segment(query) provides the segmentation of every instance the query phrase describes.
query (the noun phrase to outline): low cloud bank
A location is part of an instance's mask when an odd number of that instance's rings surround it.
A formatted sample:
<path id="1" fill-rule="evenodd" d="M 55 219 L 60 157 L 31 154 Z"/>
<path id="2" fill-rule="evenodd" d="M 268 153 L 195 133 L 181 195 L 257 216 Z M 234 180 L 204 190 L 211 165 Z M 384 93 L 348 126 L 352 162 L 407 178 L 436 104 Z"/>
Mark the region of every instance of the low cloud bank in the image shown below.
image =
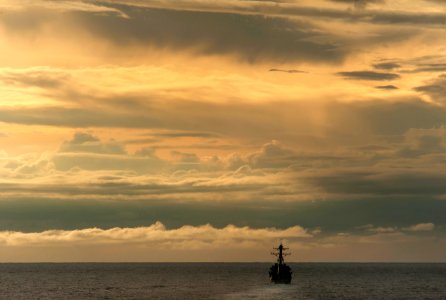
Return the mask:
<path id="1" fill-rule="evenodd" d="M 259 229 L 229 225 L 223 228 L 216 228 L 210 225 L 194 226 L 185 226 L 175 229 L 168 229 L 159 221 L 148 227 L 103 229 L 95 228 L 76 230 L 51 230 L 35 233 L 30 233 L 6 231 L 0 232 L 0 249 L 2 249 L 1 262 L 76 262 L 94 261 L 101 262 L 152 261 L 156 262 L 219 261 L 270 261 L 275 259 L 269 255 L 271 248 L 282 241 L 289 247 L 292 254 L 287 261 L 359 261 L 363 262 L 384 261 L 402 262 L 417 261 L 446 261 L 446 257 L 443 250 L 446 245 L 446 240 L 433 223 L 421 223 L 405 228 L 375 227 L 371 225 L 362 226 L 356 233 L 342 233 L 328 234 L 317 228 L 310 230 L 297 226 L 281 229 L 271 227 Z"/>
<path id="2" fill-rule="evenodd" d="M 176 229 L 167 229 L 161 222 L 157 222 L 149 227 L 103 229 L 96 228 L 92 228 L 68 231 L 69 230 L 52 230 L 36 233 L 28 233 L 8 231 L 0 232 L 0 243 L 9 246 L 38 245 L 61 244 L 84 245 L 118 244 L 123 243 L 129 244 L 136 243 L 156 243 L 157 246 L 161 245 L 173 247 L 186 243 L 196 244 L 202 246 L 206 245 L 210 247 L 218 245 L 242 244 L 245 242 L 256 242 L 266 240 L 291 239 L 312 237 L 312 234 L 307 230 L 299 226 L 296 226 L 285 229 L 268 228 L 256 229 L 248 227 L 237 227 L 233 225 L 229 225 L 223 228 L 216 228 L 210 225 L 196 226 L 186 226 Z"/>

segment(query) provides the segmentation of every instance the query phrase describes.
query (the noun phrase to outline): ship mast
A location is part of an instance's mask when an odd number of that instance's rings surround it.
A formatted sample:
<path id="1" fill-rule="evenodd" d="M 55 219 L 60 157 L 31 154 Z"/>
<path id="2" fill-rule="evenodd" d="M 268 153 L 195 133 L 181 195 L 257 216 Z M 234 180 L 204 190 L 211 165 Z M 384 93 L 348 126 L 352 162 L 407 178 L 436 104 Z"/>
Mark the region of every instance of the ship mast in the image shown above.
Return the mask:
<path id="1" fill-rule="evenodd" d="M 277 261 L 279 265 L 282 265 L 284 262 L 284 256 L 290 255 L 290 253 L 284 253 L 284 250 L 288 250 L 290 248 L 287 248 L 283 247 L 282 243 L 281 243 L 278 248 L 273 248 L 274 250 L 278 250 L 278 252 L 273 252 L 270 254 L 274 255 L 278 257 Z"/>

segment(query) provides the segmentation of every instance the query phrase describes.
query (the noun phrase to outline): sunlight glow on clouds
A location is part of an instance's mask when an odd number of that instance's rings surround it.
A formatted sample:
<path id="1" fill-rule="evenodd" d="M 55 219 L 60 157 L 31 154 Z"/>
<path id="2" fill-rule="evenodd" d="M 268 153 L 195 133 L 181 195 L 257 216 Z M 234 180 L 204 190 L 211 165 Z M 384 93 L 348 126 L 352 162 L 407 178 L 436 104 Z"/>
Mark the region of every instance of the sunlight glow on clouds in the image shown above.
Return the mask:
<path id="1" fill-rule="evenodd" d="M 158 222 L 148 227 L 134 228 L 115 228 L 104 230 L 95 228 L 72 231 L 65 231 L 55 230 L 37 233 L 1 232 L 0 241 L 9 246 L 13 246 L 38 244 L 45 245 L 49 243 L 101 244 L 120 243 L 158 243 L 158 247 L 163 247 L 162 244 L 168 244 L 172 242 L 181 244 L 201 241 L 200 245 L 203 243 L 209 243 L 209 246 L 214 247 L 212 243 L 224 243 L 230 245 L 238 240 L 242 241 L 257 241 L 265 239 L 296 238 L 300 238 L 311 237 L 311 234 L 307 233 L 305 229 L 297 226 L 283 230 L 278 230 L 274 228 L 258 229 L 251 229 L 247 227 L 239 228 L 232 226 L 228 226 L 222 229 L 217 229 L 209 225 L 199 226 L 200 227 L 184 226 L 178 229 L 167 230 L 162 223 Z"/>
<path id="2" fill-rule="evenodd" d="M 244 258 L 223 250 L 241 240 L 250 247 L 267 247 L 284 237 L 302 251 L 306 260 L 343 260 L 342 251 L 358 260 L 393 259 L 391 249 L 400 251 L 409 244 L 418 249 L 423 242 L 429 250 L 403 256 L 409 260 L 444 259 L 435 250 L 444 238 L 446 138 L 446 63 L 445 30 L 446 6 L 442 1 L 426 0 L 305 0 L 301 1 L 189 0 L 170 1 L 146 0 L 30 1 L 0 0 L 0 217 L 0 229 L 4 245 L 37 242 L 39 248 L 57 241 L 79 242 L 86 249 L 96 243 L 119 243 L 161 241 L 173 247 L 183 243 L 184 254 L 174 252 L 179 260 L 197 259 L 184 249 L 192 244 L 213 246 L 227 260 Z M 23 256 L 8 256 L 13 260 L 42 259 L 23 250 Z M 131 259 L 150 259 L 126 248 Z M 366 243 L 376 244 L 377 256 L 365 248 Z M 293 241 L 292 236 L 306 237 L 307 241 Z M 110 256 L 110 260 L 126 260 L 123 256 Z M 337 251 L 324 251 L 335 244 Z"/>
<path id="3" fill-rule="evenodd" d="M 432 240 L 432 236 L 416 237 L 412 235 L 408 235 L 396 230 L 376 230 L 373 234 L 365 236 L 340 234 L 333 236 L 320 236 L 321 232 L 317 229 L 312 231 L 306 230 L 299 226 L 292 227 L 281 230 L 274 228 L 253 229 L 248 227 L 238 227 L 231 225 L 219 229 L 210 225 L 196 226 L 185 226 L 175 229 L 167 229 L 161 222 L 157 222 L 149 227 L 125 228 L 113 228 L 106 230 L 95 228 L 68 231 L 64 230 L 51 230 L 37 233 L 9 232 L 0 232 L 0 244 L 4 248 L 7 259 L 11 260 L 32 249 L 46 249 L 51 256 L 38 251 L 40 259 L 44 258 L 49 261 L 79 260 L 83 255 L 84 249 L 92 249 L 95 255 L 98 251 L 104 253 L 100 261 L 115 260 L 122 260 L 126 256 L 121 253 L 132 253 L 136 259 L 151 260 L 156 259 L 159 251 L 163 251 L 163 257 L 168 260 L 179 260 L 174 258 L 177 251 L 182 251 L 194 260 L 203 260 L 202 251 L 219 251 L 238 252 L 251 255 L 244 258 L 253 261 L 264 259 L 268 253 L 260 253 L 254 250 L 276 244 L 282 239 L 297 251 L 296 255 L 301 259 L 306 257 L 312 252 L 316 252 L 317 259 L 323 259 L 323 255 L 331 257 L 335 260 L 356 260 L 361 255 L 355 254 L 352 258 L 342 251 L 347 244 L 354 249 L 360 249 L 364 247 L 377 251 L 370 259 L 375 260 L 390 259 L 403 260 L 411 252 L 403 251 L 406 246 L 419 247 L 419 239 L 426 241 Z M 402 258 L 394 256 L 384 256 L 380 249 L 384 246 L 401 250 Z M 423 228 L 425 224 L 418 224 L 411 227 Z M 429 248 L 425 250 L 432 252 L 434 249 Z M 77 249 L 77 253 L 69 249 Z M 412 258 L 420 257 L 412 254 Z M 65 249 L 60 253 L 58 249 Z M 231 258 L 223 256 L 226 260 Z"/>

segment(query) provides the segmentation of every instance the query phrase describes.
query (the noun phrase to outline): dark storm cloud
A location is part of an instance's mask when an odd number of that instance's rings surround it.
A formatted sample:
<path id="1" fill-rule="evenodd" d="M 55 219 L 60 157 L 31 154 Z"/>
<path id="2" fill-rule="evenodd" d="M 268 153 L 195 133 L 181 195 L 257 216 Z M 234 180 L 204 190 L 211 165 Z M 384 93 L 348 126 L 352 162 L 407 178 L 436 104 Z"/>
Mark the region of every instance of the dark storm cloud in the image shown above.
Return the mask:
<path id="1" fill-rule="evenodd" d="M 52 199 L 37 197 L 0 201 L 0 229 L 31 232 L 55 229 L 64 229 L 68 230 L 95 227 L 104 228 L 145 226 L 160 221 L 169 228 L 177 228 L 187 224 L 194 226 L 208 224 L 218 227 L 223 227 L 229 224 L 258 228 L 267 227 L 285 228 L 297 224 L 310 228 L 320 227 L 323 232 L 348 232 L 361 230 L 355 228 L 368 224 L 378 226 L 407 227 L 420 223 L 432 222 L 440 226 L 445 224 L 446 202 L 434 200 L 429 197 L 394 197 L 382 198 L 327 201 L 318 200 L 306 202 L 270 202 L 257 199 L 243 202 L 190 202 L 170 200 L 150 200 L 150 195 L 145 201 L 102 201 L 86 198 L 76 200 Z"/>
<path id="2" fill-rule="evenodd" d="M 349 79 L 362 80 L 383 81 L 390 80 L 394 80 L 400 78 L 399 74 L 368 71 L 352 71 L 350 72 L 338 72 L 337 75 Z"/>
<path id="3" fill-rule="evenodd" d="M 128 8 L 124 11 L 129 15 L 129 19 L 78 13 L 76 19 L 92 33 L 120 45 L 126 45 L 134 43 L 158 47 L 165 47 L 175 49 L 188 49 L 207 54 L 231 54 L 251 62 L 259 60 L 286 61 L 290 60 L 335 62 L 343 59 L 346 54 L 344 50 L 329 42 L 314 42 L 316 38 L 323 40 L 325 36 L 331 36 L 331 34 L 325 33 L 306 22 L 273 17 L 224 13 L 181 11 L 158 9 L 142 9 Z"/>
<path id="4" fill-rule="evenodd" d="M 117 4 L 113 1 L 102 3 L 112 10 L 120 10 L 126 17 L 108 13 L 69 11 L 58 13 L 33 7 L 17 11 L 7 11 L 0 16 L 0 20 L 9 33 L 32 38 L 46 33 L 46 28 L 52 28 L 52 33 L 62 36 L 77 35 L 79 31 L 84 31 L 98 39 L 111 42 L 122 52 L 133 46 L 161 48 L 179 51 L 188 51 L 208 55 L 231 55 L 249 62 L 263 61 L 282 62 L 290 61 L 336 63 L 341 62 L 356 49 L 362 49 L 364 45 L 379 44 L 386 42 L 395 43 L 419 34 L 419 30 L 401 28 L 377 30 L 368 39 L 341 37 L 335 32 L 322 28 L 313 22 L 314 17 L 322 17 L 349 22 L 361 21 L 374 23 L 374 18 L 380 17 L 379 23 L 395 22 L 393 14 L 386 17 L 386 12 L 380 11 L 367 12 L 362 10 L 358 12 L 352 12 L 348 10 L 327 9 L 322 7 L 308 7 L 304 6 L 280 8 L 274 7 L 262 9 L 256 12 L 256 5 L 228 11 L 208 11 L 199 9 L 183 10 L 175 8 L 156 8 L 132 6 L 132 3 Z M 407 23 L 412 18 L 417 19 L 417 15 L 407 17 Z M 289 16 L 300 16 L 309 18 L 289 18 Z M 19 22 L 16 20 L 33 20 Z M 244 10 L 248 10 L 246 15 Z"/>
<path id="5" fill-rule="evenodd" d="M 336 172 L 333 170 L 326 174 L 319 174 L 312 178 L 308 178 L 309 181 L 327 192 L 349 195 L 361 195 L 412 196 L 440 196 L 446 193 L 446 187 L 444 183 L 446 179 L 446 175 L 441 172 L 436 172 L 432 170 L 426 171 L 421 170 L 409 171 L 404 169 L 396 170 L 384 170 L 370 168 L 362 170 L 341 171 Z"/>
<path id="6" fill-rule="evenodd" d="M 136 183 L 128 181 L 130 173 L 122 172 L 123 176 L 110 176 L 92 180 L 92 183 L 86 184 L 45 184 L 35 185 L 31 184 L 27 185 L 17 184 L 0 184 L 3 193 L 9 193 L 9 199 L 17 198 L 11 194 L 19 192 L 18 198 L 23 193 L 30 193 L 34 198 L 44 197 L 57 195 L 62 198 L 68 199 L 72 196 L 96 199 L 105 196 L 112 201 L 120 196 L 124 196 L 127 200 L 131 201 L 133 197 L 153 199 L 154 200 L 168 196 L 179 200 L 181 196 L 202 195 L 196 200 L 202 200 L 207 194 L 211 193 L 231 195 L 238 192 L 259 192 L 269 189 L 262 183 L 241 183 L 234 180 L 227 180 L 213 181 L 213 179 L 193 178 L 166 183 L 162 180 L 155 180 L 152 178 L 146 182 Z M 186 153 L 188 162 L 194 157 L 193 154 Z M 183 153 L 176 153 L 186 159 Z M 144 160 L 139 160 L 142 165 Z M 125 170 L 124 167 L 119 170 Z M 214 182 L 218 184 L 211 184 Z"/>
<path id="7" fill-rule="evenodd" d="M 371 10 L 366 5 L 374 3 L 374 4 L 385 3 L 385 1 L 375 0 L 331 0 L 334 2 L 342 2 L 348 4 L 352 4 L 360 10 L 352 10 L 341 8 L 329 8 L 322 6 L 314 6 L 298 3 L 287 3 L 283 7 L 279 1 L 272 2 L 268 1 L 254 1 L 244 2 L 243 5 L 234 5 L 234 2 L 225 3 L 225 5 L 216 5 L 212 1 L 194 2 L 183 1 L 171 6 L 170 2 L 165 3 L 150 1 L 143 2 L 139 1 L 134 2 L 114 0 L 100 2 L 114 9 L 117 8 L 129 15 L 126 7 L 153 8 L 163 8 L 175 10 L 210 12 L 228 12 L 242 14 L 252 14 L 288 17 L 296 17 L 323 18 L 329 20 L 339 20 L 347 22 L 364 22 L 374 24 L 398 24 L 415 25 L 419 24 L 436 26 L 445 24 L 446 14 L 435 12 L 417 12 L 397 10 L 387 10 L 385 6 L 380 6 L 379 8 Z"/>
<path id="8" fill-rule="evenodd" d="M 63 35 L 71 35 L 76 34 L 72 29 L 83 29 L 99 38 L 113 42 L 116 46 L 123 47 L 138 45 L 153 47 L 195 51 L 204 54 L 227 54 L 237 56 L 244 60 L 252 62 L 259 60 L 270 60 L 280 62 L 299 60 L 311 61 L 340 62 L 346 56 L 346 50 L 329 41 L 332 36 L 308 22 L 292 20 L 286 18 L 226 13 L 143 8 L 117 5 L 116 7 L 128 14 L 128 18 L 119 17 L 115 14 L 99 14 L 92 12 L 66 11 L 59 13 L 43 8 L 37 8 L 33 6 L 19 10 L 5 11 L 0 17 L 0 21 L 10 33 L 22 36 L 27 35 L 31 38 L 45 33 L 45 28 L 54 28 L 54 33 L 59 33 Z"/>

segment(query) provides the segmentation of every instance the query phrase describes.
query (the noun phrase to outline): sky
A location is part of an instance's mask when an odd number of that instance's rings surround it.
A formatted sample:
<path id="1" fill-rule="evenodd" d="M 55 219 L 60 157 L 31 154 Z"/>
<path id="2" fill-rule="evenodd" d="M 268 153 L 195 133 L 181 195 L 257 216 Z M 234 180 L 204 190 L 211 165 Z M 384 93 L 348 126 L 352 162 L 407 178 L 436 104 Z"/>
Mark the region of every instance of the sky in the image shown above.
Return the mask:
<path id="1" fill-rule="evenodd" d="M 446 262 L 446 221 L 446 1 L 440 0 L 11 0 L 0 0 L 0 233 L 0 262 L 173 261 L 273 261 L 270 249 L 282 241 L 291 248 L 290 262 L 345 261 Z"/>

